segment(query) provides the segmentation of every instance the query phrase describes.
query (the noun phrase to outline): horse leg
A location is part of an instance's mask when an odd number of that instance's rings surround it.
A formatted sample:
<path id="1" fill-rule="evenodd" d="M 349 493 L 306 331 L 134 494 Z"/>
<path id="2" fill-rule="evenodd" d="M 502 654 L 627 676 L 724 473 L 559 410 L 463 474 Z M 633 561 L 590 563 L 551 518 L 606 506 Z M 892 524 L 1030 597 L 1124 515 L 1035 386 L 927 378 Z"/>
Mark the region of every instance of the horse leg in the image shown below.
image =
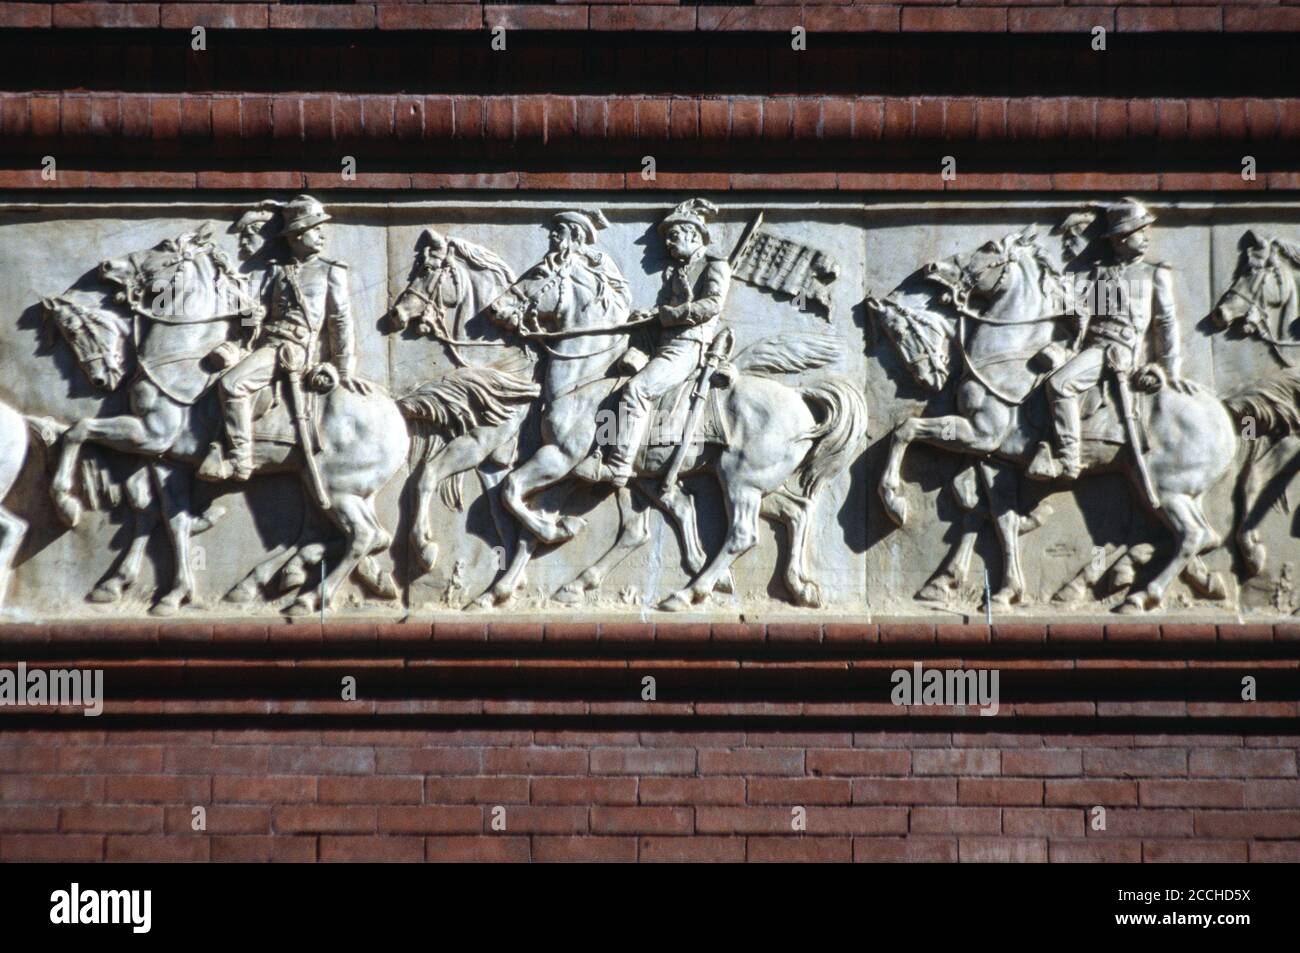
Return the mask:
<path id="1" fill-rule="evenodd" d="M 128 478 L 125 484 L 128 502 L 133 512 L 133 536 L 128 550 L 119 562 L 116 571 L 90 593 L 90 601 L 98 603 L 117 603 L 138 579 L 149 539 L 158 522 L 160 505 L 155 501 L 150 484 L 151 475 L 148 467 L 141 467 Z"/>
<path id="2" fill-rule="evenodd" d="M 509 423 L 490 427 L 477 427 L 445 444 L 426 458 L 420 470 L 417 491 L 417 510 L 410 532 L 410 543 L 418 564 L 426 573 L 436 565 L 438 553 L 432 522 L 432 511 L 437 489 L 443 481 L 459 473 L 479 467 L 499 444 L 511 436 Z"/>
<path id="3" fill-rule="evenodd" d="M 565 604 L 576 604 L 582 602 L 586 594 L 597 591 L 610 571 L 634 551 L 650 540 L 648 524 L 649 508 L 637 510 L 631 487 L 618 488 L 616 496 L 620 515 L 620 529 L 614 545 L 591 566 L 559 590 L 554 597 L 556 601 Z"/>
<path id="4" fill-rule="evenodd" d="M 1184 493 L 1170 493 L 1161 497 L 1161 513 L 1176 537 L 1177 545 L 1175 552 L 1167 564 L 1143 592 L 1131 594 L 1121 608 L 1121 612 L 1132 613 L 1154 608 L 1160 604 L 1169 585 L 1200 552 L 1204 541 L 1208 534 L 1208 524 L 1202 512 L 1200 500 Z"/>
<path id="5" fill-rule="evenodd" d="M 823 603 L 823 596 L 820 585 L 808 575 L 807 556 L 813 506 L 810 501 L 798 499 L 783 491 L 779 490 L 764 497 L 760 509 L 760 515 L 782 522 L 787 528 L 790 546 L 785 575 L 786 586 L 795 604 L 818 609 Z"/>
<path id="6" fill-rule="evenodd" d="M 692 604 L 704 601 L 714 590 L 718 582 L 731 568 L 735 561 L 755 546 L 758 540 L 758 520 L 762 504 L 763 490 L 749 483 L 727 482 L 724 486 L 724 497 L 727 501 L 731 524 L 723 547 L 706 568 L 688 587 L 675 593 L 662 602 L 658 608 L 667 611 L 680 611 L 690 608 Z"/>
<path id="7" fill-rule="evenodd" d="M 1270 509 L 1285 492 L 1287 483 L 1300 467 L 1300 436 L 1287 436 L 1268 446 L 1259 454 L 1252 449 L 1243 473 L 1243 515 L 1235 535 L 1246 564 L 1248 578 L 1256 576 L 1264 570 L 1267 560 L 1267 550 L 1258 533 L 1258 527 Z"/>
<path id="8" fill-rule="evenodd" d="M 193 518 L 189 513 L 192 473 L 161 462 L 156 462 L 150 465 L 172 542 L 175 560 L 173 588 L 150 610 L 156 615 L 173 615 L 185 603 L 193 600 L 196 590 L 190 553 L 191 526 Z"/>
<path id="9" fill-rule="evenodd" d="M 392 542 L 392 535 L 380 525 L 369 554 L 360 561 L 357 568 L 358 577 L 372 594 L 382 599 L 390 600 L 398 597 L 399 591 L 395 580 L 391 572 L 383 570 L 376 556 L 388 549 Z"/>
<path id="10" fill-rule="evenodd" d="M 979 531 L 989 514 L 980 504 L 978 478 L 972 465 L 961 471 L 953 481 L 952 492 L 963 512 L 962 521 L 962 534 L 958 545 L 948 556 L 933 579 L 917 593 L 917 600 L 932 602 L 945 602 L 959 593 L 967 578 Z"/>
<path id="11" fill-rule="evenodd" d="M 104 418 L 84 418 L 73 425 L 63 434 L 60 458 L 50 485 L 50 495 L 60 516 L 68 527 L 76 527 L 82 513 L 82 505 L 72 493 L 74 477 L 82 445 L 86 442 L 94 442 L 125 453 L 155 457 L 160 456 L 170 448 L 183 428 L 185 415 L 183 409 L 159 393 L 146 381 L 133 395 L 133 401 L 142 409 L 143 417 L 123 416 Z"/>
<path id="12" fill-rule="evenodd" d="M 12 574 L 12 563 L 25 536 L 28 529 L 27 522 L 0 505 L 0 608 L 3 608 L 9 581 Z M 0 500 L 4 498 L 5 493 L 0 493 Z"/>
<path id="13" fill-rule="evenodd" d="M 534 535 L 543 543 L 553 544 L 569 540 L 586 525 L 586 520 L 571 515 L 560 518 L 540 515 L 526 504 L 527 497 L 564 479 L 582 458 L 582 452 L 575 453 L 556 444 L 550 444 L 539 449 L 530 460 L 508 474 L 503 483 L 502 496 L 506 508 Z"/>
<path id="14" fill-rule="evenodd" d="M 952 415 L 930 418 L 915 417 L 905 420 L 896 428 L 885 469 L 879 487 L 879 492 L 888 514 L 900 527 L 905 525 L 908 517 L 908 505 L 901 488 L 901 467 L 906 450 L 912 442 L 919 440 L 937 447 L 959 453 L 987 454 L 997 449 L 1002 443 L 1014 419 L 1010 409 L 981 390 L 976 383 L 967 381 L 958 402 L 970 410 L 971 417 Z"/>
<path id="15" fill-rule="evenodd" d="M 707 558 L 704 548 L 699 536 L 697 516 L 693 497 L 684 491 L 679 483 L 674 482 L 672 486 L 661 492 L 657 498 L 652 495 L 648 487 L 641 487 L 647 496 L 656 502 L 670 518 L 678 532 L 687 567 L 692 574 L 700 572 Z"/>
<path id="16" fill-rule="evenodd" d="M 346 541 L 346 549 L 342 557 L 324 579 L 322 596 L 324 609 L 332 607 L 340 588 L 362 560 L 371 552 L 378 537 L 383 531 L 374 512 L 373 500 L 353 494 L 338 494 L 333 497 L 329 515 L 344 534 Z M 320 609 L 314 590 L 301 593 L 288 610 L 293 614 L 307 614 Z"/>
<path id="17" fill-rule="evenodd" d="M 1008 607 L 1025 599 L 1025 584 L 1020 557 L 1020 515 L 1017 509 L 1017 488 L 1016 474 L 1007 467 L 998 464 L 980 463 L 979 469 L 990 503 L 990 507 L 1003 549 L 1004 562 L 1002 587 L 992 598 L 994 603 L 1003 607 Z"/>

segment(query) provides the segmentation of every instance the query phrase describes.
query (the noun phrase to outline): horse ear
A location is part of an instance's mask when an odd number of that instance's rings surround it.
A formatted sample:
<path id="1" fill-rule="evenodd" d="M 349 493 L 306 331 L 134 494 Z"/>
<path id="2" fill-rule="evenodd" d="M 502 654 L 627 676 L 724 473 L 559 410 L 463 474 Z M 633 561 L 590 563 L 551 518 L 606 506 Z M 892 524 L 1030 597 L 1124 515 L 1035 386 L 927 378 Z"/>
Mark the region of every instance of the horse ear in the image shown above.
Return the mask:
<path id="1" fill-rule="evenodd" d="M 42 296 L 40 301 L 47 318 L 52 315 L 56 307 L 55 301 L 52 297 L 46 296 Z"/>
<path id="2" fill-rule="evenodd" d="M 204 223 L 194 232 L 194 240 L 198 243 L 206 244 L 210 242 L 212 237 L 212 228 L 211 223 Z"/>

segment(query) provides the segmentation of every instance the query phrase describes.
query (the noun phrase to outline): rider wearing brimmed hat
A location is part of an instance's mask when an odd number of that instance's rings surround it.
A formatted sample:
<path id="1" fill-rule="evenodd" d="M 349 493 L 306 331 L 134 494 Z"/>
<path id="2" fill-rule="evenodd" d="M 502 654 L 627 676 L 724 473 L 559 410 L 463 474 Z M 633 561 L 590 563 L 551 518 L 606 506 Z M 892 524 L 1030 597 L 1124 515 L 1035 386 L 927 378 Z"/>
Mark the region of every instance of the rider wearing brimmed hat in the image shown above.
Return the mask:
<path id="1" fill-rule="evenodd" d="M 671 260 L 664 272 L 660 305 L 631 315 L 632 319 L 654 317 L 662 327 L 655 355 L 625 387 L 621 400 L 616 444 L 609 456 L 609 463 L 599 467 L 599 478 L 624 487 L 633 474 L 635 457 L 644 436 L 650 414 L 655 402 L 694 374 L 718 331 L 731 280 L 731 267 L 725 258 L 707 249 L 711 242 L 708 223 L 718 212 L 714 205 L 703 198 L 693 198 L 678 205 L 657 227 L 666 244 Z"/>
<path id="2" fill-rule="evenodd" d="M 252 425 L 254 403 L 257 393 L 272 383 L 278 368 L 300 374 L 314 359 L 321 328 L 328 327 L 331 360 L 336 366 L 341 383 L 353 390 L 367 390 L 366 385 L 353 378 L 355 363 L 355 336 L 351 312 L 347 265 L 321 256 L 326 244 L 324 224 L 332 220 L 319 201 L 308 195 L 299 195 L 284 206 L 282 233 L 291 254 L 287 261 L 275 264 L 264 289 L 267 319 L 255 330 L 249 354 L 223 374 L 220 385 L 230 457 L 223 457 L 220 444 L 216 444 L 198 473 L 203 478 L 247 480 L 253 469 Z"/>
<path id="3" fill-rule="evenodd" d="M 1110 243 L 1110 256 L 1092 269 L 1088 313 L 1081 315 L 1085 327 L 1080 351 L 1047 379 L 1047 390 L 1058 440 L 1060 460 L 1051 459 L 1049 448 L 1039 454 L 1028 471 L 1032 476 L 1077 478 L 1082 468 L 1080 451 L 1081 429 L 1080 398 L 1101 381 L 1104 368 L 1111 368 L 1118 376 L 1123 397 L 1128 393 L 1128 378 L 1140 361 L 1146 332 L 1155 324 L 1159 341 L 1158 360 L 1170 385 L 1179 390 L 1188 390 L 1181 378 L 1180 332 L 1175 309 L 1172 270 L 1168 264 L 1147 262 L 1143 257 L 1149 244 L 1149 227 L 1156 219 L 1136 198 L 1126 198 L 1107 207 L 1104 237 Z"/>

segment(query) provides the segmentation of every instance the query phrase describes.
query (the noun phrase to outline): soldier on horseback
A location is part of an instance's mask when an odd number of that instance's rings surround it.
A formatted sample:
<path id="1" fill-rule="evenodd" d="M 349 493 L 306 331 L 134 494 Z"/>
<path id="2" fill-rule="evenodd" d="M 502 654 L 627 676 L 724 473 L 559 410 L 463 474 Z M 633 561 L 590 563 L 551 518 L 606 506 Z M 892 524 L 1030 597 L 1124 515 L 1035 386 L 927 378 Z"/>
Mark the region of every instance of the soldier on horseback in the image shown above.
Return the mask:
<path id="1" fill-rule="evenodd" d="M 599 479 L 620 487 L 626 486 L 634 471 L 635 456 L 645 435 L 655 402 L 694 375 L 705 361 L 706 355 L 719 330 L 731 280 L 731 267 L 725 257 L 706 247 L 712 242 L 707 222 L 718 212 L 714 204 L 698 197 L 679 204 L 657 227 L 671 257 L 663 275 L 662 303 L 653 308 L 632 313 L 630 321 L 657 319 L 663 328 L 655 355 L 640 369 L 624 389 L 620 403 L 616 444 L 609 455 L 608 464 L 599 463 Z"/>
<path id="2" fill-rule="evenodd" d="M 332 219 L 316 199 L 302 194 L 285 205 L 283 233 L 290 255 L 286 261 L 274 263 L 258 298 L 266 303 L 264 322 L 260 303 L 255 306 L 248 352 L 224 373 L 219 384 L 230 455 L 216 442 L 197 474 L 208 480 L 247 480 L 253 471 L 253 404 L 259 392 L 272 384 L 278 370 L 287 373 L 296 403 L 302 398 L 295 385 L 313 360 L 321 328 L 328 328 L 330 354 L 341 384 L 351 390 L 368 394 L 370 386 L 355 377 L 355 340 L 347 265 L 321 256 L 327 240 L 324 224 Z M 301 420 L 306 409 L 297 405 L 291 410 Z M 310 461 L 311 447 L 303 448 Z"/>
<path id="3" fill-rule="evenodd" d="M 1149 244 L 1149 227 L 1155 220 L 1143 204 L 1130 197 L 1106 208 L 1107 230 L 1104 235 L 1110 245 L 1110 254 L 1091 269 L 1086 306 L 1080 308 L 1074 356 L 1053 372 L 1046 385 L 1058 442 L 1059 458 L 1053 456 L 1051 446 L 1044 443 L 1027 472 L 1038 479 L 1077 478 L 1081 471 L 1081 398 L 1101 381 L 1106 368 L 1112 370 L 1117 386 L 1121 414 L 1146 487 L 1150 495 L 1150 481 L 1137 437 L 1136 412 L 1130 387 L 1130 376 L 1139 363 L 1147 331 L 1154 325 L 1158 336 L 1157 358 L 1168 385 L 1181 392 L 1190 392 L 1190 384 L 1181 378 L 1180 332 L 1175 308 L 1170 265 L 1143 259 Z"/>

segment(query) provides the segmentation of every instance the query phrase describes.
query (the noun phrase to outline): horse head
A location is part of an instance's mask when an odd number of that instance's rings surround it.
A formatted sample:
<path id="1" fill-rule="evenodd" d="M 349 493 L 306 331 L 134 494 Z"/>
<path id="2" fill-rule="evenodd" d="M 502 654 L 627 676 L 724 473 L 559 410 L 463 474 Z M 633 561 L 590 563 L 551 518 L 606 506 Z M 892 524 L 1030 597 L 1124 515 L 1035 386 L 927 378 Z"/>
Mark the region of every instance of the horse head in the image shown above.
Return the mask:
<path id="1" fill-rule="evenodd" d="M 1232 282 L 1220 298 L 1210 315 L 1212 324 L 1220 331 L 1239 324 L 1247 334 L 1266 333 L 1270 327 L 1286 325 L 1286 314 L 1296 311 L 1296 292 L 1294 279 L 1290 272 L 1300 266 L 1296 250 L 1276 238 L 1249 230 L 1242 237 L 1240 259 Z"/>
<path id="2" fill-rule="evenodd" d="M 910 301 L 896 291 L 882 300 L 868 295 L 866 306 L 884 328 L 888 337 L 914 379 L 920 384 L 936 392 L 942 391 L 949 379 L 951 368 L 951 343 L 955 333 L 955 322 L 927 307 L 925 301 Z"/>
<path id="3" fill-rule="evenodd" d="M 991 308 L 1020 286 L 1017 279 L 1027 279 L 1042 284 L 1042 278 L 1051 271 L 1033 230 L 1029 228 L 1023 231 L 1010 233 L 999 239 L 987 241 L 968 255 L 956 259 L 957 279 L 953 292 L 955 300 L 964 306 L 982 310 Z"/>
<path id="4" fill-rule="evenodd" d="M 99 268 L 100 276 L 118 289 L 114 299 L 139 314 L 199 321 L 219 314 L 227 305 L 226 298 L 235 280 L 230 262 L 212 245 L 210 229 L 207 225 L 162 242 L 150 249 L 102 262 Z"/>
<path id="5" fill-rule="evenodd" d="M 114 392 L 125 378 L 132 340 L 131 321 L 101 303 L 83 297 L 83 293 L 69 291 L 57 296 L 41 298 L 47 319 L 51 319 L 71 349 L 85 375 L 96 388 L 106 392 Z"/>
<path id="6" fill-rule="evenodd" d="M 568 270 L 562 267 L 534 268 L 511 284 L 491 302 L 489 307 L 494 321 L 500 324 L 532 330 L 541 330 L 541 321 L 561 318 L 573 298 L 574 283 L 569 279 Z"/>
<path id="7" fill-rule="evenodd" d="M 399 294 L 384 318 L 387 331 L 403 331 L 413 319 L 418 321 L 417 330 L 425 334 L 433 333 L 436 319 L 441 316 L 449 306 L 454 306 L 460 299 L 448 300 L 448 294 L 463 295 L 465 289 L 456 287 L 448 288 L 442 285 L 455 285 L 454 277 L 451 282 L 441 281 L 443 265 L 447 257 L 449 247 L 447 239 L 435 229 L 425 229 L 417 243 L 415 258 L 408 284 Z"/>

